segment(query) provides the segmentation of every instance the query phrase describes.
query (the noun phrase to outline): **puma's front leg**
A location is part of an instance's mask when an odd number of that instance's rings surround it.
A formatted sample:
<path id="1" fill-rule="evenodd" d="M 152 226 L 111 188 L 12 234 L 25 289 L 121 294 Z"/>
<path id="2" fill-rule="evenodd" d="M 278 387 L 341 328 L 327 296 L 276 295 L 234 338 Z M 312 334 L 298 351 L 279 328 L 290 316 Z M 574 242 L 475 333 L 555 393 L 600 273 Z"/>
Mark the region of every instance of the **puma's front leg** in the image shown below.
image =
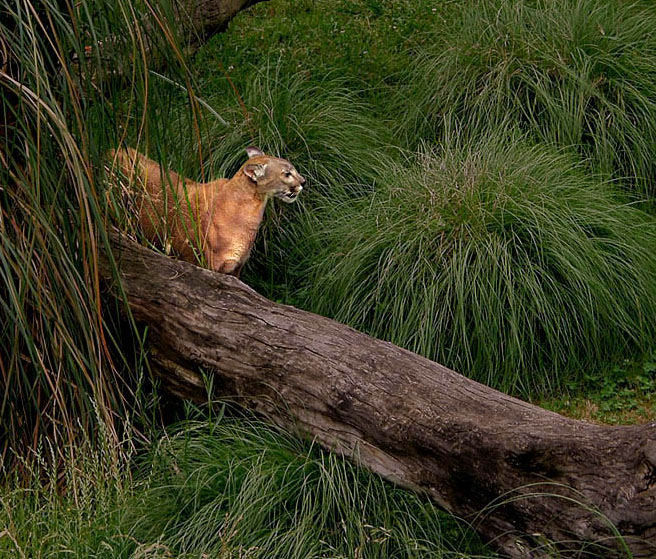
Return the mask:
<path id="1" fill-rule="evenodd" d="M 224 251 L 210 250 L 206 252 L 207 266 L 211 269 L 218 272 L 238 277 L 243 265 L 243 263 L 230 251 Z"/>
<path id="2" fill-rule="evenodd" d="M 238 278 L 241 270 L 243 266 L 239 261 L 232 259 L 228 259 L 223 262 L 218 268 L 213 268 L 218 272 L 234 276 Z"/>

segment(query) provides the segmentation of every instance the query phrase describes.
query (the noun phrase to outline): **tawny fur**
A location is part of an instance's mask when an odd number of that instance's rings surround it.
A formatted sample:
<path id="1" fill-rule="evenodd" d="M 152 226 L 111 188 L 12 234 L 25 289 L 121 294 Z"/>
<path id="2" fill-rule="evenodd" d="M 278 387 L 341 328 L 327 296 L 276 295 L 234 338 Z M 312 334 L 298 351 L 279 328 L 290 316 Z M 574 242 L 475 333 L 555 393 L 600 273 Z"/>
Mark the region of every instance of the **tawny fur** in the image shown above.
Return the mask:
<path id="1" fill-rule="evenodd" d="M 182 259 L 197 263 L 203 255 L 207 267 L 220 272 L 238 276 L 249 256 L 269 198 L 274 195 L 288 202 L 295 200 L 305 180 L 287 160 L 265 155 L 257 148 L 247 148 L 249 159 L 231 179 L 222 178 L 206 183 L 198 183 L 163 168 L 157 163 L 131 148 L 110 151 L 112 169 L 117 168 L 133 184 L 138 196 L 137 212 L 140 224 L 146 237 L 153 243 L 167 242 Z"/>

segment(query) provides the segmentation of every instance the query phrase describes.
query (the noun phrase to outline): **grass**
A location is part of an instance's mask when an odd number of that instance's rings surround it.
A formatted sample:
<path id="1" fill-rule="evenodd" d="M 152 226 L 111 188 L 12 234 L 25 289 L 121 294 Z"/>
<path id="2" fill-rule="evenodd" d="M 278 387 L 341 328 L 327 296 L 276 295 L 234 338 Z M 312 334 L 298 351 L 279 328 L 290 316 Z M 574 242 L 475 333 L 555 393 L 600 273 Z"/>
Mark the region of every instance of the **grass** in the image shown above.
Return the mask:
<path id="1" fill-rule="evenodd" d="M 386 121 L 390 119 L 389 104 L 390 88 L 399 84 L 405 69 L 415 60 L 411 49 L 422 43 L 430 36 L 429 32 L 453 8 L 449 2 L 436 3 L 426 0 L 415 1 L 409 0 L 339 0 L 332 2 L 324 0 L 302 0 L 296 3 L 284 0 L 269 0 L 239 14 L 231 23 L 226 31 L 213 37 L 196 56 L 195 65 L 199 70 L 199 80 L 207 91 L 218 91 L 227 99 L 235 99 L 235 93 L 229 82 L 239 85 L 249 81 L 254 69 L 259 68 L 265 59 L 281 59 L 285 75 L 298 74 L 318 84 L 328 75 L 338 74 L 348 88 L 357 91 L 359 96 L 374 107 L 376 116 Z"/>
<path id="2" fill-rule="evenodd" d="M 11 473 L 0 488 L 0 557 L 8 559 L 35 559 L 61 557 L 76 557 L 92 559 L 130 557 L 135 546 L 121 525 L 134 488 L 125 453 L 115 450 L 112 454 L 121 454 L 122 458 L 118 462 L 99 449 L 97 443 L 87 442 L 80 444 L 79 453 L 62 455 L 58 449 L 42 448 L 35 460 L 25 463 L 20 476 Z M 104 440 L 105 448 L 111 448 L 110 441 Z"/>
<path id="3" fill-rule="evenodd" d="M 654 195 L 656 135 L 656 11 L 652 3 L 597 0 L 514 0 L 510 2 L 487 0 L 463 4 L 462 10 L 434 33 L 431 46 L 423 50 L 417 64 L 413 66 L 402 103 L 411 115 L 409 136 L 416 138 L 416 127 L 424 134 L 432 135 L 441 125 L 443 114 L 451 112 L 466 120 L 489 126 L 510 115 L 537 139 L 562 146 L 573 146 L 599 169 L 632 185 L 639 196 Z"/>
<path id="4" fill-rule="evenodd" d="M 435 145 L 426 145 L 415 158 L 400 164 L 389 164 L 387 177 L 371 197 L 332 204 L 323 211 L 311 251 L 301 244 L 298 253 L 311 253 L 304 262 L 309 271 L 303 303 L 308 307 L 415 351 L 502 390 L 525 393 L 552 391 L 583 371 L 598 370 L 625 352 L 650 350 L 656 331 L 655 311 L 656 231 L 654 220 L 639 210 L 617 200 L 610 184 L 592 176 L 568 154 L 533 145 L 511 130 L 468 139 L 456 125 Z"/>
<path id="5" fill-rule="evenodd" d="M 1 4 L 0 51 L 9 50 L 13 61 L 1 78 L 0 155 L 0 377 L 0 557 L 64 557 L 458 557 L 491 556 L 462 527 L 421 498 L 395 488 L 349 464 L 252 419 L 186 422 L 160 436 L 152 427 L 162 410 L 145 389 L 148 365 L 143 336 L 101 292 L 98 268 L 108 222 L 131 228 L 123 204 L 103 174 L 102 153 L 124 142 L 198 180 L 233 173 L 249 143 L 291 160 L 310 181 L 298 207 L 270 208 L 245 280 L 266 295 L 336 317 L 506 389 L 531 393 L 546 406 L 574 413 L 589 400 L 588 420 L 640 421 L 642 406 L 653 406 L 654 371 L 650 360 L 635 361 L 640 352 L 654 348 L 654 220 L 623 200 L 615 185 L 629 182 L 644 196 L 654 179 L 653 9 L 649 3 L 574 1 L 455 2 L 271 0 L 241 14 L 197 54 L 190 69 L 172 33 L 145 32 L 137 16 L 155 8 L 164 27 L 171 20 L 165 3 L 79 2 L 64 12 L 56 2 Z M 154 70 L 145 60 L 147 48 L 167 62 Z M 110 49 L 97 49 L 98 41 L 115 36 Z M 557 387 L 564 390 L 562 399 L 543 397 Z M 149 440 L 158 440 L 150 453 L 143 451 Z"/>
<path id="6" fill-rule="evenodd" d="M 371 115 L 370 107 L 358 98 L 335 73 L 327 74 L 319 80 L 311 81 L 301 73 L 284 74 L 280 61 L 269 60 L 257 68 L 253 68 L 249 80 L 243 84 L 239 101 L 223 111 L 233 125 L 229 130 L 213 128 L 207 133 L 212 140 L 209 164 L 214 173 L 223 176 L 231 176 L 243 162 L 243 146 L 253 144 L 258 145 L 267 153 L 284 156 L 303 168 L 315 191 L 323 194 L 358 180 L 366 184 L 375 181 L 378 175 L 378 161 L 372 154 L 387 147 L 391 140 L 386 127 Z M 210 95 L 210 103 L 216 99 Z"/>
<path id="7" fill-rule="evenodd" d="M 622 425 L 643 423 L 656 421 L 656 364 L 653 357 L 648 356 L 640 362 L 628 360 L 596 374 L 585 373 L 582 384 L 573 383 L 556 396 L 536 400 L 538 405 L 570 417 L 596 423 Z"/>
<path id="8" fill-rule="evenodd" d="M 175 45 L 144 38 L 144 29 L 135 14 L 146 8 L 142 3 L 117 1 L 78 3 L 66 12 L 58 2 L 24 3 L 3 3 L 0 36 L 6 39 L 8 65 L 0 75 L 1 111 L 5 118 L 0 141 L 0 345 L 0 456 L 9 459 L 11 449 L 24 457 L 48 441 L 63 454 L 75 450 L 80 433 L 90 436 L 103 426 L 117 442 L 124 436 L 125 414 L 139 415 L 143 356 L 139 335 L 126 321 L 118 329 L 118 306 L 106 305 L 100 287 L 99 256 L 105 247 L 108 212 L 101 160 L 104 150 L 117 144 L 134 118 L 143 131 L 153 116 L 146 103 L 148 67 L 140 62 L 147 47 L 168 56 L 171 74 L 184 74 L 184 65 L 176 56 Z M 129 104 L 141 98 L 141 114 L 135 110 L 127 119 L 116 101 L 121 94 Z M 95 48 L 102 37 L 122 37 L 103 49 Z M 165 2 L 157 6 L 162 26 L 166 23 Z M 131 79 L 126 84 L 120 70 L 129 66 Z M 135 344 L 120 339 L 137 339 Z"/>
<path id="9" fill-rule="evenodd" d="M 187 556 L 311 558 L 328 557 L 408 558 L 413 557 L 464 557 L 483 550 L 460 526 L 429 502 L 385 483 L 331 454 L 324 453 L 260 422 L 224 420 L 218 423 L 197 422 L 185 423 L 160 442 L 153 459 L 152 488 L 144 496 L 140 509 L 135 510 L 134 535 L 139 540 L 152 541 L 155 537 L 176 556 Z M 461 542 L 460 553 L 452 552 L 449 542 Z"/>
<path id="10" fill-rule="evenodd" d="M 201 420 L 187 421 L 169 429 L 138 462 L 141 475 L 134 477 L 128 469 L 107 471 L 105 457 L 88 449 L 83 462 L 69 462 L 66 471 L 78 473 L 66 493 L 58 493 L 56 479 L 44 485 L 37 474 L 26 487 L 0 490 L 0 556 L 12 557 L 161 558 L 174 557 L 265 558 L 418 558 L 454 558 L 493 557 L 467 529 L 425 499 L 392 486 L 332 454 L 325 453 L 253 418 L 211 418 L 199 413 Z"/>
<path id="11" fill-rule="evenodd" d="M 4 130 L 0 233 L 1 294 L 3 319 L 0 331 L 0 345 L 10 350 L 2 361 L 1 439 L 4 446 L 32 446 L 45 434 L 71 444 L 71 431 L 58 425 L 76 426 L 79 417 L 83 424 L 97 416 L 91 409 L 90 401 L 95 397 L 100 413 L 106 412 L 113 395 L 111 386 L 90 380 L 90 375 L 99 377 L 108 362 L 107 344 L 98 308 L 99 302 L 96 253 L 98 240 L 94 225 L 99 215 L 96 192 L 88 157 L 89 144 L 78 126 L 82 111 L 74 84 L 55 76 L 62 51 L 52 48 L 44 29 L 63 41 L 62 50 L 67 49 L 72 29 L 54 6 L 45 2 L 43 14 L 24 4 L 4 5 L 8 18 L 4 19 L 0 33 L 7 41 L 13 61 L 8 74 L 2 74 L 2 109 L 7 118 Z M 47 14 L 56 15 L 48 23 Z"/>

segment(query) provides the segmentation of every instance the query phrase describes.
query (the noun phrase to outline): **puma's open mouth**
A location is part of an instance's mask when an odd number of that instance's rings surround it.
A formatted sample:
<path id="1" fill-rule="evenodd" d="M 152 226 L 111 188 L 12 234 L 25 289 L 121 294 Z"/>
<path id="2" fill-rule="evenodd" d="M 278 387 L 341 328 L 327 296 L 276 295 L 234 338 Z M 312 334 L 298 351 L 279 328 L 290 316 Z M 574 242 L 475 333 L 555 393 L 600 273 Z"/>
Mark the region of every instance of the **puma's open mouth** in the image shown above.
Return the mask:
<path id="1" fill-rule="evenodd" d="M 293 192 L 290 191 L 286 192 L 281 192 L 276 194 L 276 196 L 285 202 L 286 202 L 290 203 L 295 201 L 296 200 L 298 196 L 298 192 Z"/>

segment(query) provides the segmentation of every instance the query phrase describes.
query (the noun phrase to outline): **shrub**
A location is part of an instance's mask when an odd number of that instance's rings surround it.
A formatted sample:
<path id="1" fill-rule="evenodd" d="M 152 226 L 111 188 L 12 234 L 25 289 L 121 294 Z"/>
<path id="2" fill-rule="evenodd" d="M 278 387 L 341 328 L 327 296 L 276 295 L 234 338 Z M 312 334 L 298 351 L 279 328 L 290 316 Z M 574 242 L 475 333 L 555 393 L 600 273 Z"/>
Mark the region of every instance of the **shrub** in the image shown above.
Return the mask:
<path id="1" fill-rule="evenodd" d="M 310 254 L 304 264 L 312 272 L 303 295 L 304 306 L 417 352 L 501 389 L 528 392 L 558 387 L 569 373 L 580 373 L 626 351 L 647 349 L 656 331 L 656 226 L 653 219 L 632 206 L 616 201 L 608 183 L 587 174 L 568 154 L 529 144 L 516 133 L 490 135 L 487 139 L 466 140 L 454 129 L 447 131 L 438 147 L 423 146 L 415 161 L 388 165 L 388 177 L 371 198 L 325 209 L 313 235 L 312 252 L 301 246 L 298 254 Z"/>
<path id="2" fill-rule="evenodd" d="M 465 4 L 463 10 L 444 24 L 435 35 L 435 44 L 423 53 L 410 78 L 412 103 L 417 104 L 411 126 L 418 127 L 421 135 L 441 124 L 441 115 L 453 111 L 461 118 L 470 119 L 474 126 L 488 126 L 493 122 L 511 115 L 537 138 L 563 146 L 574 146 L 601 169 L 617 178 L 627 178 L 641 193 L 655 194 L 656 154 L 656 9 L 648 3 L 630 3 L 617 0 L 487 0 Z"/>

